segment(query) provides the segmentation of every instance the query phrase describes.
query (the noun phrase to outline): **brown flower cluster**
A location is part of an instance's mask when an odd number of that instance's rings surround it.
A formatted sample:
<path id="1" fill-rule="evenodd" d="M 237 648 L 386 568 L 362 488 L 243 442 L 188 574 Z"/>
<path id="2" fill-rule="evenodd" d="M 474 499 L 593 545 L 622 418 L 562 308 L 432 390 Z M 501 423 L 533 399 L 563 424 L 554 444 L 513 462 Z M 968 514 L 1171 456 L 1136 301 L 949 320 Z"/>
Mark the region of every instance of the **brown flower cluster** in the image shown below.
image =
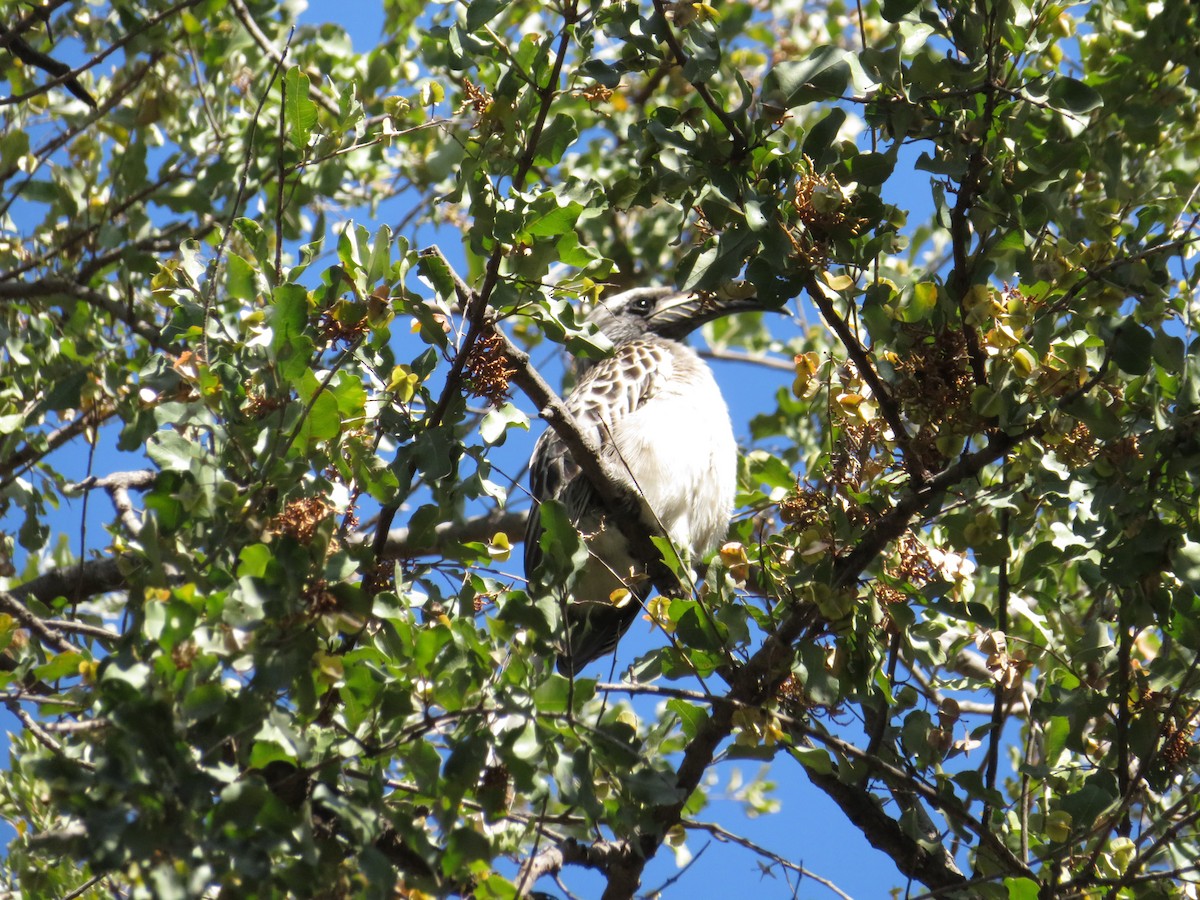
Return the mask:
<path id="1" fill-rule="evenodd" d="M 974 385 L 969 362 L 965 337 L 961 331 L 946 329 L 919 338 L 909 351 L 892 359 L 892 365 L 900 377 L 895 387 L 896 399 L 905 404 L 906 413 L 917 421 L 943 421 L 970 409 L 971 396 Z"/>
<path id="2" fill-rule="evenodd" d="M 457 112 L 459 116 L 468 109 L 472 109 L 478 116 L 486 113 L 492 102 L 493 98 L 489 92 L 473 83 L 469 78 L 465 78 L 463 85 L 464 100 Z"/>
<path id="3" fill-rule="evenodd" d="M 874 419 L 867 422 L 849 422 L 842 427 L 830 460 L 829 481 L 840 489 L 848 488 L 857 491 L 886 468 L 879 455 L 887 449 L 883 437 L 884 427 L 880 421 Z M 872 517 L 871 512 L 852 499 L 846 499 L 844 505 L 846 514 L 850 521 L 858 525 L 868 524 Z M 846 497 L 846 491 L 842 490 L 840 495 Z"/>
<path id="4" fill-rule="evenodd" d="M 919 587 L 929 583 L 938 577 L 938 571 L 931 560 L 928 548 L 924 544 L 914 533 L 908 532 L 901 537 L 898 543 L 899 561 L 886 564 L 884 569 L 890 577 L 908 582 Z"/>
<path id="5" fill-rule="evenodd" d="M 1119 470 L 1138 460 L 1143 459 L 1138 435 L 1130 435 L 1120 439 L 1104 445 L 1099 451 L 1099 455 L 1115 468 Z"/>
<path id="6" fill-rule="evenodd" d="M 305 589 L 303 596 L 305 605 L 310 614 L 314 616 L 319 616 L 335 612 L 340 608 L 340 600 L 330 591 L 328 583 L 325 579 L 317 579 Z"/>
<path id="7" fill-rule="evenodd" d="M 322 313 L 317 324 L 318 333 L 320 342 L 327 344 L 338 342 L 348 345 L 356 343 L 369 331 L 369 322 L 367 316 L 362 316 L 354 321 L 345 320 L 339 313 L 339 307 L 335 307 Z"/>
<path id="8" fill-rule="evenodd" d="M 395 590 L 396 583 L 395 579 L 396 557 L 384 557 L 374 564 L 367 573 L 364 582 L 364 590 L 372 595 L 385 591 Z"/>
<path id="9" fill-rule="evenodd" d="M 797 485 L 796 490 L 786 496 L 779 504 L 780 516 L 785 523 L 800 530 L 828 525 L 830 500 L 828 496 L 814 487 Z"/>
<path id="10" fill-rule="evenodd" d="M 247 395 L 244 411 L 248 418 L 254 421 L 259 421 L 286 405 L 286 399 L 268 396 L 258 392 Z"/>
<path id="11" fill-rule="evenodd" d="M 500 406 L 510 398 L 510 379 L 517 372 L 505 354 L 503 342 L 500 336 L 493 331 L 480 337 L 471 349 L 466 362 L 464 381 L 469 392 L 473 395 L 485 399 L 493 406 Z"/>
<path id="12" fill-rule="evenodd" d="M 840 192 L 840 186 L 833 176 L 805 173 L 795 185 L 791 204 L 800 221 L 812 230 L 826 231 L 846 222 L 846 215 L 841 207 L 821 202 L 818 198 L 822 192 L 831 190 Z"/>
<path id="13" fill-rule="evenodd" d="M 800 719 L 812 706 L 804 691 L 803 686 L 794 673 L 789 675 L 780 683 L 776 696 L 784 713 L 795 719 Z"/>
<path id="14" fill-rule="evenodd" d="M 897 547 L 898 557 L 883 563 L 884 574 L 889 581 L 910 584 L 918 588 L 936 579 L 939 573 L 931 558 L 929 550 L 921 540 L 912 532 L 908 532 L 900 538 Z M 877 581 L 871 587 L 876 600 L 883 606 L 907 602 L 908 596 L 905 591 L 891 584 Z"/>
<path id="15" fill-rule="evenodd" d="M 1091 461 L 1097 454 L 1095 438 L 1086 423 L 1078 422 L 1069 433 L 1054 445 L 1054 453 L 1057 458 L 1066 465 L 1074 469 L 1085 465 Z"/>
<path id="16" fill-rule="evenodd" d="M 1172 722 L 1166 722 L 1163 727 L 1161 748 L 1160 752 L 1164 763 L 1172 769 L 1188 761 L 1189 755 L 1194 743 L 1189 736 L 1190 729 L 1180 729 Z"/>
<path id="17" fill-rule="evenodd" d="M 591 104 L 607 102 L 612 97 L 613 93 L 611 89 L 599 84 L 597 84 L 578 92 L 581 97 Z"/>
<path id="18" fill-rule="evenodd" d="M 319 498 L 304 498 L 290 502 L 281 513 L 273 518 L 268 525 L 268 531 L 272 534 L 290 536 L 302 544 L 307 545 L 311 542 L 319 526 L 332 512 L 334 508 Z"/>

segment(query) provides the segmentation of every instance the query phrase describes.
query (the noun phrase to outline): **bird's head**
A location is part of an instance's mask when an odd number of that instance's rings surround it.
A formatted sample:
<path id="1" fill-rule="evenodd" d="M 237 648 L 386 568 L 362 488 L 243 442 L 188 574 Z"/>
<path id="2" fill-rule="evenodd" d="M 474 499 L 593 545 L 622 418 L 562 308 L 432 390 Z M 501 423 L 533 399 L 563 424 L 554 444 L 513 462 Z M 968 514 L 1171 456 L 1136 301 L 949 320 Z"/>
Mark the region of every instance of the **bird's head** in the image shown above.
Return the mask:
<path id="1" fill-rule="evenodd" d="M 720 293 L 708 294 L 683 293 L 668 287 L 647 287 L 637 288 L 600 300 L 588 316 L 588 321 L 594 324 L 615 345 L 650 334 L 672 340 L 681 340 L 705 323 L 730 314 L 767 309 L 748 286 Z"/>

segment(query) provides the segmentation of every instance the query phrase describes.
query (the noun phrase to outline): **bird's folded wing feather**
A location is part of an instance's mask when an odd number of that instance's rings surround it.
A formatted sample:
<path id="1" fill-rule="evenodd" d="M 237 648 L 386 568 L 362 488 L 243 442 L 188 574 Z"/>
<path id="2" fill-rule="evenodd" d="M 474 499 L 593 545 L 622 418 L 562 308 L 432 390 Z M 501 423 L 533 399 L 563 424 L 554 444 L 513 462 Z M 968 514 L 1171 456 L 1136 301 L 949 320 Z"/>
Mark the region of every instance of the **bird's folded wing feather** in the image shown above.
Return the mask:
<path id="1" fill-rule="evenodd" d="M 612 447 L 612 431 L 619 429 L 622 420 L 651 400 L 671 376 L 673 359 L 669 348 L 654 340 L 636 340 L 619 346 L 612 356 L 598 362 L 587 371 L 564 403 L 582 428 L 590 430 L 602 448 Z M 530 579 L 542 556 L 539 541 L 541 534 L 539 506 L 543 500 L 562 498 L 570 482 L 580 477 L 580 470 L 558 435 L 551 429 L 543 433 L 536 445 L 532 456 L 530 479 L 533 504 L 527 521 L 525 543 L 525 571 Z"/>

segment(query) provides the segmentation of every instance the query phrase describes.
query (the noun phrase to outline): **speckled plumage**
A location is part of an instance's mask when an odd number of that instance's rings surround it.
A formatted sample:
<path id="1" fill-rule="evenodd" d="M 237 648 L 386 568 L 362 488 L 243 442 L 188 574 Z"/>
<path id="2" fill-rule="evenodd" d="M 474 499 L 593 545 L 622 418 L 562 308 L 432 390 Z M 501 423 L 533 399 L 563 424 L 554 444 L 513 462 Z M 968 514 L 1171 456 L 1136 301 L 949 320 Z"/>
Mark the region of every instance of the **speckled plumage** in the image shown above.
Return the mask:
<path id="1" fill-rule="evenodd" d="M 627 471 L 677 548 L 694 560 L 714 550 L 727 531 L 735 492 L 736 446 L 726 405 L 707 364 L 679 339 L 704 322 L 738 309 L 759 308 L 751 301 L 705 301 L 663 289 L 637 289 L 603 302 L 589 317 L 614 343 L 614 354 L 589 366 L 565 402 L 578 423 L 591 430 L 611 464 Z M 640 611 L 651 589 L 616 526 L 606 525 L 599 500 L 558 436 L 550 429 L 536 442 L 531 465 L 531 489 L 535 502 L 526 528 L 526 571 L 532 583 L 541 558 L 539 505 L 544 499 L 560 499 L 587 543 L 591 558 L 572 583 L 558 668 L 567 675 L 611 651 Z M 616 606 L 609 597 L 623 587 L 632 595 Z"/>

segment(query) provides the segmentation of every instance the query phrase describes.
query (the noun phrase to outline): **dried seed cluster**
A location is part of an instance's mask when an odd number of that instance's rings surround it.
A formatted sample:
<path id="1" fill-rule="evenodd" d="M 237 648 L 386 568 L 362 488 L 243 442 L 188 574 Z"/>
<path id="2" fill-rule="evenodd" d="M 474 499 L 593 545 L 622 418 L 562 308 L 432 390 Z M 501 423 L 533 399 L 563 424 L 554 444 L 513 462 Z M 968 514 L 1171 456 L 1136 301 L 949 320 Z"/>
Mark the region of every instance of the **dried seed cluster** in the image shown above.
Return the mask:
<path id="1" fill-rule="evenodd" d="M 290 536 L 305 546 L 311 542 L 318 527 L 333 512 L 333 507 L 320 498 L 303 498 L 289 503 L 281 513 L 272 519 L 268 526 L 268 531 L 272 534 Z"/>
<path id="2" fill-rule="evenodd" d="M 1189 736 L 1189 729 L 1180 729 L 1172 722 L 1164 723 L 1160 754 L 1164 762 L 1169 768 L 1174 768 L 1187 762 L 1194 743 Z"/>
<path id="3" fill-rule="evenodd" d="M 254 421 L 259 421 L 286 405 L 286 399 L 268 396 L 260 393 L 252 393 L 247 396 L 244 411 L 248 418 Z"/>
<path id="4" fill-rule="evenodd" d="M 947 329 L 923 337 L 907 352 L 892 359 L 891 363 L 900 377 L 895 387 L 896 399 L 902 402 L 909 417 L 921 422 L 941 422 L 961 417 L 969 409 L 974 384 L 969 362 L 965 337 L 960 331 Z"/>
<path id="5" fill-rule="evenodd" d="M 322 313 L 318 320 L 317 327 L 320 341 L 325 344 L 340 342 L 346 345 L 357 343 L 369 330 L 369 322 L 367 317 L 363 316 L 354 321 L 343 320 L 333 308 Z"/>
<path id="6" fill-rule="evenodd" d="M 464 100 L 457 110 L 457 114 L 461 115 L 470 108 L 478 115 L 483 115 L 491 105 L 493 98 L 489 92 L 473 83 L 469 78 L 465 78 L 463 85 Z"/>
<path id="7" fill-rule="evenodd" d="M 784 522 L 801 530 L 828 524 L 830 500 L 828 496 L 815 488 L 807 485 L 798 485 L 795 491 L 787 495 L 779 504 L 780 516 Z"/>
<path id="8" fill-rule="evenodd" d="M 304 589 L 303 598 L 306 607 L 310 614 L 318 616 L 336 612 L 340 607 L 340 600 L 330 591 L 328 582 L 324 579 L 317 579 Z"/>
<path id="9" fill-rule="evenodd" d="M 1090 462 L 1097 455 L 1097 451 L 1095 438 L 1090 429 L 1085 423 L 1078 422 L 1071 431 L 1053 446 L 1055 456 L 1062 462 L 1073 469 L 1081 467 Z"/>
<path id="10" fill-rule="evenodd" d="M 480 337 L 470 351 L 466 364 L 464 380 L 468 390 L 472 395 L 486 399 L 492 406 L 499 406 L 508 400 L 511 392 L 510 380 L 517 370 L 512 365 L 504 351 L 503 342 L 498 334 L 491 332 Z"/>

